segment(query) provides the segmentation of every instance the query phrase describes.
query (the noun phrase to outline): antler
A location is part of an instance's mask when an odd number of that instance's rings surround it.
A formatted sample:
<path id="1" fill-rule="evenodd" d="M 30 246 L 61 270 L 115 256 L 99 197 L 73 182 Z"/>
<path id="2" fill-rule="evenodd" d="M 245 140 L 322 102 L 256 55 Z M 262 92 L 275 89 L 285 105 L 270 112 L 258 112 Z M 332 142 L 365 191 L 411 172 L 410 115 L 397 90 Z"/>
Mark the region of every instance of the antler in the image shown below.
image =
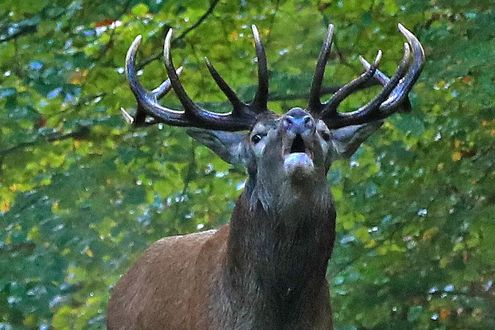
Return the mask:
<path id="1" fill-rule="evenodd" d="M 422 70 L 425 60 L 423 48 L 417 38 L 401 24 L 397 26 L 408 42 L 404 44 L 404 55 L 394 75 L 390 79 L 378 69 L 382 53 L 378 53 L 372 65 L 363 58 L 359 57 L 366 70 L 363 74 L 343 86 L 325 103 L 321 103 L 319 96 L 325 69 L 330 53 L 334 27 L 329 25 L 327 36 L 323 45 L 318 59 L 309 97 L 308 110 L 325 122 L 329 128 L 333 129 L 353 125 L 363 124 L 368 122 L 385 118 L 401 108 L 409 109 L 410 107 L 407 96 Z M 383 87 L 382 91 L 373 99 L 365 105 L 352 112 L 338 112 L 337 108 L 345 98 L 363 87 L 372 78 L 378 81 Z"/>
<path id="2" fill-rule="evenodd" d="M 143 105 L 156 103 L 171 90 L 172 87 L 169 79 L 166 80 L 156 88 L 151 91 L 147 91 L 139 82 L 137 76 L 135 66 L 135 59 L 138 48 L 142 40 L 142 36 L 138 35 L 134 40 L 127 52 L 125 64 L 125 72 L 130 88 L 134 95 L 137 101 L 137 109 L 134 116 L 130 115 L 124 108 L 121 108 L 121 113 L 127 122 L 135 126 L 146 126 L 155 124 L 159 122 L 154 118 L 147 118 L 148 113 L 146 109 Z M 177 70 L 177 74 L 181 74 L 182 66 Z"/>
<path id="3" fill-rule="evenodd" d="M 135 66 L 135 57 L 142 38 L 138 35 L 131 45 L 127 53 L 125 70 L 129 85 L 137 101 L 137 111 L 134 117 L 121 108 L 122 114 L 126 120 L 136 126 L 143 125 L 151 125 L 159 122 L 175 126 L 182 126 L 204 128 L 216 130 L 234 131 L 250 129 L 255 122 L 257 116 L 261 113 L 268 112 L 267 106 L 268 96 L 268 74 L 266 56 L 257 28 L 253 25 L 252 27 L 258 63 L 258 89 L 251 103 L 243 103 L 206 58 L 206 64 L 212 77 L 231 103 L 233 108 L 231 112 L 223 114 L 209 111 L 199 106 L 188 96 L 179 79 L 181 68 L 175 69 L 171 56 L 170 47 L 172 35 L 172 28 L 168 31 L 164 44 L 164 58 L 166 70 L 169 78 L 151 92 L 147 91 L 138 81 Z M 171 90 L 173 89 L 185 111 L 178 111 L 159 105 L 158 100 Z M 152 118 L 146 120 L 147 116 Z"/>

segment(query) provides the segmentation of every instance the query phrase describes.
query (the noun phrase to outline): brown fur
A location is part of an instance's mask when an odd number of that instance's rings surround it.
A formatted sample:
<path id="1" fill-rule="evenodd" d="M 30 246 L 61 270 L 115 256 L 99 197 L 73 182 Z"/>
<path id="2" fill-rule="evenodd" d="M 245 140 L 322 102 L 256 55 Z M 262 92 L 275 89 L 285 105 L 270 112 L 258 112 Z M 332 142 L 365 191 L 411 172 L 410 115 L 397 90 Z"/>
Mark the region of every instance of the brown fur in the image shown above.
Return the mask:
<path id="1" fill-rule="evenodd" d="M 162 239 L 152 245 L 113 289 L 108 311 L 108 329 L 331 329 L 331 313 L 325 273 L 333 242 L 335 214 L 330 204 L 319 210 L 306 200 L 300 199 L 311 211 L 306 219 L 289 219 L 281 214 L 270 216 L 261 208 L 251 208 L 245 193 L 240 198 L 234 211 L 230 225 L 223 226 L 219 230 Z M 252 233 L 261 231 L 265 233 L 257 237 Z"/>
<path id="2" fill-rule="evenodd" d="M 161 239 L 153 244 L 134 265 L 113 290 L 108 311 L 108 327 L 114 329 L 191 329 L 197 321 L 190 317 L 197 314 L 207 315 L 207 305 L 198 303 L 197 296 L 209 295 L 208 288 L 203 285 L 205 281 L 209 282 L 220 262 L 221 257 L 224 253 L 226 240 L 230 228 L 226 225 L 219 230 L 182 236 L 178 236 Z"/>

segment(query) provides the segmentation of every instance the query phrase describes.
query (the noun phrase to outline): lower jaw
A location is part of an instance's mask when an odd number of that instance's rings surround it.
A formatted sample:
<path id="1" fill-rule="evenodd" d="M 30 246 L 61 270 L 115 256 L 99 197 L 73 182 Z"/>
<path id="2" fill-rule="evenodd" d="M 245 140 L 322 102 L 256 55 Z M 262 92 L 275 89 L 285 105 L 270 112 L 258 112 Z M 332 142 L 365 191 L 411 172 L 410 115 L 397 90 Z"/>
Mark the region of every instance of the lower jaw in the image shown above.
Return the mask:
<path id="1" fill-rule="evenodd" d="M 314 173 L 315 167 L 312 159 L 305 153 L 292 153 L 284 156 L 284 167 L 286 174 L 296 179 L 306 177 Z"/>

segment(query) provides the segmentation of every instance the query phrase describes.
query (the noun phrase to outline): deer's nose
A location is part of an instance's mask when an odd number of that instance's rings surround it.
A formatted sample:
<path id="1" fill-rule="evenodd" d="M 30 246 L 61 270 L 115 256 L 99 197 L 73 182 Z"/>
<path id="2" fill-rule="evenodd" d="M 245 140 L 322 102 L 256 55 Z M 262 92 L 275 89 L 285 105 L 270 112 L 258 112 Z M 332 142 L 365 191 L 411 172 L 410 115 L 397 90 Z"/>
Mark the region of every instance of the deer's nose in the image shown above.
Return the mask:
<path id="1" fill-rule="evenodd" d="M 314 131 L 315 125 L 314 119 L 305 111 L 299 108 L 295 108 L 287 112 L 282 121 L 283 127 L 286 131 L 295 134 L 301 134 L 301 135 L 310 133 Z"/>

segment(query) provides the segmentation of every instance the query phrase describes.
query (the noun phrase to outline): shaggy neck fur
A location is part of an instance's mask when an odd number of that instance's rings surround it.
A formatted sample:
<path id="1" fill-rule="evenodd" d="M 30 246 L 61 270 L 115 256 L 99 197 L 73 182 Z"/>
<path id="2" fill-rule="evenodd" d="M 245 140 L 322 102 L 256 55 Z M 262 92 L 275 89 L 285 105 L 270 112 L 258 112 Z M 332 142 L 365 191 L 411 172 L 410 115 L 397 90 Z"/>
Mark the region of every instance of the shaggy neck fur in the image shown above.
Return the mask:
<path id="1" fill-rule="evenodd" d="M 238 200 L 232 217 L 225 265 L 226 269 L 224 282 L 228 289 L 232 313 L 249 318 L 238 321 L 251 324 L 253 328 L 278 329 L 292 328 L 301 323 L 299 318 L 313 308 L 311 304 L 318 303 L 322 288 L 326 288 L 325 275 L 335 236 L 335 213 L 327 185 L 324 179 L 318 184 L 309 179 L 304 186 L 287 180 L 276 185 L 272 182 L 269 189 L 258 183 L 254 185 L 250 178 L 246 189 Z"/>

